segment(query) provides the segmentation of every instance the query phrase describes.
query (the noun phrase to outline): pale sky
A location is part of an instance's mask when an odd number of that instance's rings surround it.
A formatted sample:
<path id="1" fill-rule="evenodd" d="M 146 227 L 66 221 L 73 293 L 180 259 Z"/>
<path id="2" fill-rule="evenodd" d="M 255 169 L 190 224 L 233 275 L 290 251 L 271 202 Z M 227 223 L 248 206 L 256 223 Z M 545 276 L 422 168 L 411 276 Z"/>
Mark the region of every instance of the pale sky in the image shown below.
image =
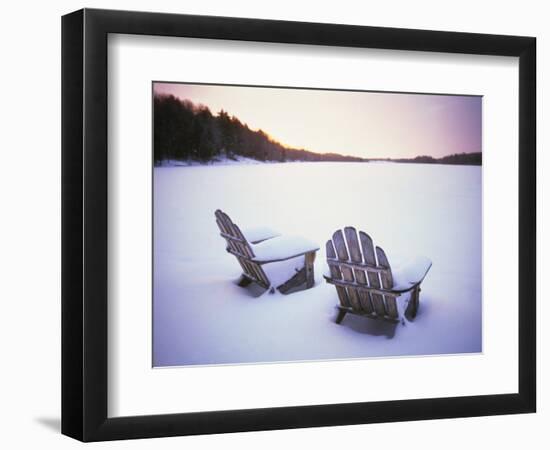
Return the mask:
<path id="1" fill-rule="evenodd" d="M 423 155 L 439 157 L 455 153 L 481 152 L 481 134 L 482 98 L 478 96 L 457 96 L 339 91 L 206 85 L 169 83 L 154 83 L 154 93 L 172 94 L 177 97 L 208 106 L 214 115 L 222 109 L 235 116 L 253 130 L 261 129 L 278 141 L 285 145 L 321 153 L 333 152 L 343 154 L 371 158 L 407 158 Z"/>

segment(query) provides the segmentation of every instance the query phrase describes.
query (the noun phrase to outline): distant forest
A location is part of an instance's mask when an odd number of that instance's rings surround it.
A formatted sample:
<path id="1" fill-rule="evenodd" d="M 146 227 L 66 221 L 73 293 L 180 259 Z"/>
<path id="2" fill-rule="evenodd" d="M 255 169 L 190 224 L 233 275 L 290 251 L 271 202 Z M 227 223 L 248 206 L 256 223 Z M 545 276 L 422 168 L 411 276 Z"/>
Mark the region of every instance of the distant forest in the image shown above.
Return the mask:
<path id="1" fill-rule="evenodd" d="M 482 153 L 460 153 L 438 158 L 427 156 L 420 156 L 411 159 L 369 158 L 369 159 L 332 153 L 318 153 L 307 150 L 287 147 L 273 139 L 261 129 L 256 131 L 250 129 L 247 124 L 243 124 L 239 119 L 222 110 L 215 116 L 207 106 L 195 104 L 188 100 L 182 100 L 172 95 L 154 95 L 154 157 L 155 165 L 161 165 L 165 160 L 209 162 L 222 158 L 235 159 L 240 156 L 262 161 L 282 162 L 303 161 L 337 161 L 358 162 L 381 161 L 408 163 L 467 165 L 481 165 Z"/>
<path id="2" fill-rule="evenodd" d="M 240 156 L 262 161 L 363 161 L 363 158 L 342 155 L 334 153 L 320 154 L 303 149 L 289 148 L 276 141 L 261 130 L 254 131 L 235 117 L 222 110 L 215 116 L 205 105 L 196 105 L 188 100 L 181 100 L 172 95 L 154 95 L 154 153 L 155 165 L 165 160 L 177 160 L 182 161 L 191 160 L 207 162 L 223 157 L 231 159 Z"/>
<path id="3" fill-rule="evenodd" d="M 411 163 L 434 164 L 466 165 L 482 165 L 482 152 L 477 152 L 475 153 L 466 153 L 454 154 L 450 155 L 440 158 L 434 158 L 430 156 L 418 156 L 414 158 L 410 159 L 393 159 L 390 161 L 396 162 Z"/>

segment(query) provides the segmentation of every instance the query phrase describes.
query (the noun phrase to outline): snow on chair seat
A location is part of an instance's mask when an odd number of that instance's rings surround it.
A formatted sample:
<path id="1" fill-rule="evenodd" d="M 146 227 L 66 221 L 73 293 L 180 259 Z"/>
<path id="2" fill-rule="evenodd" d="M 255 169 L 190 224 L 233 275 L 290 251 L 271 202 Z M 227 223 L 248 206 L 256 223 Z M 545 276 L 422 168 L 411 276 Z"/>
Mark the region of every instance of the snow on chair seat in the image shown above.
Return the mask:
<path id="1" fill-rule="evenodd" d="M 247 241 L 251 243 L 251 244 L 255 244 L 280 236 L 280 234 L 272 229 L 267 227 L 254 227 L 252 228 L 243 229 L 242 232 Z"/>
<path id="2" fill-rule="evenodd" d="M 319 250 L 319 246 L 316 244 L 300 236 L 278 236 L 254 245 L 253 250 L 255 255 L 253 259 L 255 261 L 262 264 L 286 260 L 312 252 Z"/>
<path id="3" fill-rule="evenodd" d="M 393 291 L 402 293 L 410 290 L 421 283 L 432 265 L 431 261 L 427 257 L 421 256 L 417 256 L 392 270 L 393 280 L 393 284 L 392 289 Z"/>
<path id="4" fill-rule="evenodd" d="M 281 236 L 276 232 L 268 228 L 263 227 L 243 232 L 229 217 L 225 212 L 216 209 L 215 215 L 217 224 L 220 230 L 220 235 L 225 239 L 227 244 L 226 251 L 236 257 L 243 271 L 239 286 L 244 287 L 254 282 L 273 293 L 272 284 L 262 266 L 266 264 L 284 261 L 303 256 L 303 266 L 276 288 L 284 294 L 303 286 L 306 290 L 314 286 L 314 263 L 316 251 L 319 250 L 319 246 L 301 237 Z"/>
<path id="5" fill-rule="evenodd" d="M 379 318 L 390 321 L 397 322 L 403 319 L 398 307 L 397 299 L 402 293 L 411 292 L 407 312 L 411 317 L 415 318 L 419 305 L 420 285 L 431 266 L 431 261 L 425 257 L 418 257 L 393 272 L 383 249 L 379 247 L 375 247 L 371 238 L 368 234 L 362 231 L 356 232 L 354 227 L 345 227 L 344 232 L 337 230 L 326 244 L 326 253 L 330 274 L 323 276 L 328 283 L 335 285 L 340 304 L 336 323 L 341 323 L 347 313 L 351 313 L 372 318 Z"/>

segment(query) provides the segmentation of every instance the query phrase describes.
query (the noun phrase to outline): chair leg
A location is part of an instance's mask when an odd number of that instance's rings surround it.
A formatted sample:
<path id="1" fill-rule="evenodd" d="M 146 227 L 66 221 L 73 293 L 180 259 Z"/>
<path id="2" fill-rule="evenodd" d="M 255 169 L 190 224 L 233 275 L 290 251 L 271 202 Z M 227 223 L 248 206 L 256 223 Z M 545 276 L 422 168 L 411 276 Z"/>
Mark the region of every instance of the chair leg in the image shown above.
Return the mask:
<path id="1" fill-rule="evenodd" d="M 344 309 L 340 309 L 339 308 L 338 313 L 336 320 L 335 319 L 336 324 L 340 324 L 343 320 L 347 312 L 348 311 L 342 310 Z"/>
<path id="2" fill-rule="evenodd" d="M 239 280 L 238 285 L 240 287 L 245 287 L 251 284 L 252 282 L 252 280 L 243 274 L 242 276 L 241 274 L 241 279 Z"/>
<path id="3" fill-rule="evenodd" d="M 314 252 L 310 252 L 305 255 L 306 284 L 306 288 L 308 289 L 314 286 L 314 264 L 316 253 Z"/>
<path id="4" fill-rule="evenodd" d="M 410 314 L 412 318 L 415 318 L 417 314 L 419 307 L 419 300 L 420 286 L 418 286 L 412 291 L 410 300 L 411 306 L 411 310 Z"/>
<path id="5" fill-rule="evenodd" d="M 293 277 L 288 280 L 277 288 L 281 293 L 286 295 L 288 292 L 301 286 L 306 282 L 306 277 L 305 268 L 303 268 L 296 272 Z"/>

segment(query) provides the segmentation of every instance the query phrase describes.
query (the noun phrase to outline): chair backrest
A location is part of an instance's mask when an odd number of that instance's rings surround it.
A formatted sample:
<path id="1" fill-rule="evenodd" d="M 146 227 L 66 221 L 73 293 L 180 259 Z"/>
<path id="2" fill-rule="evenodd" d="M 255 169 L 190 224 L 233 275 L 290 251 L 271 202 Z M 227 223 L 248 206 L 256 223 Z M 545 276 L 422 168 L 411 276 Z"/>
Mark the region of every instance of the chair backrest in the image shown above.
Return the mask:
<path id="1" fill-rule="evenodd" d="M 347 308 L 351 308 L 358 313 L 397 320 L 398 314 L 395 294 L 387 291 L 393 287 L 393 279 L 390 265 L 383 248 L 375 247 L 371 238 L 368 234 L 362 231 L 357 233 L 354 227 L 347 227 L 343 230 L 337 230 L 326 244 L 326 254 L 332 280 L 335 285 L 341 305 Z"/>
<path id="2" fill-rule="evenodd" d="M 226 241 L 228 245 L 228 251 L 238 257 L 250 258 L 254 257 L 254 252 L 238 226 L 231 220 L 227 214 L 220 210 L 215 210 L 216 222 L 220 230 L 220 234 Z"/>
<path id="3" fill-rule="evenodd" d="M 226 251 L 235 256 L 243 269 L 243 273 L 250 278 L 266 288 L 268 288 L 270 283 L 265 273 L 259 264 L 251 260 L 255 256 L 251 245 L 246 239 L 239 227 L 232 221 L 226 213 L 218 209 L 215 212 L 216 222 L 220 230 L 220 234 L 226 241 L 227 244 Z"/>

